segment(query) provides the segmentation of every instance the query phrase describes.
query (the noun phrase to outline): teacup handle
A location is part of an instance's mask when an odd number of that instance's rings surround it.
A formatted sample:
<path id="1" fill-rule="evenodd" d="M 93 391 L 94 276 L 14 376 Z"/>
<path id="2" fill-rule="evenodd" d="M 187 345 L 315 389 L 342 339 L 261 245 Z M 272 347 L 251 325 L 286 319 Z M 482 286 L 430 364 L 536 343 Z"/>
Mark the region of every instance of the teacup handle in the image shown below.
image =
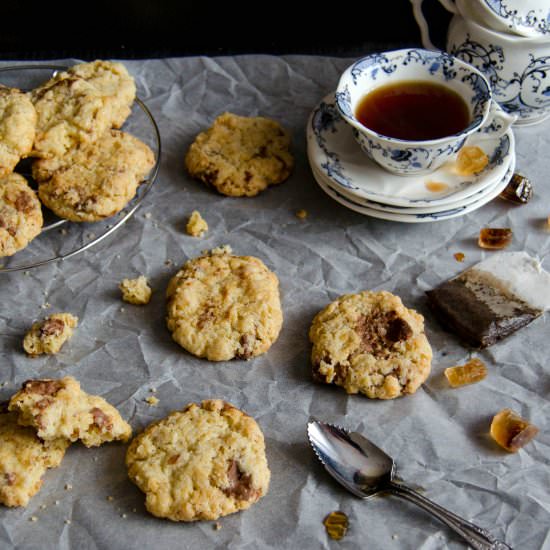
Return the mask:
<path id="1" fill-rule="evenodd" d="M 414 17 L 420 30 L 422 44 L 425 49 L 432 50 L 440 50 L 432 42 L 430 38 L 428 24 L 422 10 L 422 6 L 423 0 L 410 0 L 412 7 Z M 454 14 L 460 14 L 453 0 L 439 0 L 442 6 L 450 12 Z"/>
<path id="2" fill-rule="evenodd" d="M 517 119 L 517 115 L 512 115 L 506 112 L 493 100 L 491 103 L 489 114 L 485 122 L 472 136 L 475 136 L 476 141 L 487 139 L 499 138 L 506 133 L 511 126 Z"/>

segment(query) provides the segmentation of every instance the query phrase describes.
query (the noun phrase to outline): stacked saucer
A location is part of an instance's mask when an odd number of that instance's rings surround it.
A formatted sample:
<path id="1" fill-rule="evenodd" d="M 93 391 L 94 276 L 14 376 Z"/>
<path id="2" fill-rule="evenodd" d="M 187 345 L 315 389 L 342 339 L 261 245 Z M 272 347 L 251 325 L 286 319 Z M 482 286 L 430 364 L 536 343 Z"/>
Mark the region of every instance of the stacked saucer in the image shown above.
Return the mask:
<path id="1" fill-rule="evenodd" d="M 490 162 L 481 173 L 470 176 L 459 176 L 448 166 L 443 166 L 430 174 L 404 177 L 390 173 L 368 158 L 361 149 L 353 134 L 354 129 L 342 119 L 335 104 L 334 94 L 330 94 L 321 101 L 312 112 L 307 126 L 308 157 L 314 178 L 325 193 L 344 206 L 359 213 L 376 218 L 409 223 L 416 223 L 443 220 L 463 215 L 476 210 L 499 195 L 509 182 L 515 167 L 514 136 L 511 129 L 501 136 L 476 142 L 474 134 L 469 140 L 468 145 L 479 145 L 488 156 Z"/>

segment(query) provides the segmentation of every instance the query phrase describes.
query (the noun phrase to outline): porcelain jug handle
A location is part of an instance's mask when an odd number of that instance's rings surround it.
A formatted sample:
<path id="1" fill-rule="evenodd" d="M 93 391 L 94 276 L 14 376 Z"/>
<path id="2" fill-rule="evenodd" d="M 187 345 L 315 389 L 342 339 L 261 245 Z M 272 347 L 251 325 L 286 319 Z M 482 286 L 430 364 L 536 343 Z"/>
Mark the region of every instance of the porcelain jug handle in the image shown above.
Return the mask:
<path id="1" fill-rule="evenodd" d="M 410 0 L 412 7 L 414 17 L 420 30 L 422 44 L 425 49 L 432 50 L 440 50 L 432 42 L 429 35 L 429 29 L 428 24 L 422 10 L 422 6 L 423 0 Z M 454 14 L 459 14 L 458 10 L 453 0 L 439 0 L 442 6 L 450 12 Z"/>

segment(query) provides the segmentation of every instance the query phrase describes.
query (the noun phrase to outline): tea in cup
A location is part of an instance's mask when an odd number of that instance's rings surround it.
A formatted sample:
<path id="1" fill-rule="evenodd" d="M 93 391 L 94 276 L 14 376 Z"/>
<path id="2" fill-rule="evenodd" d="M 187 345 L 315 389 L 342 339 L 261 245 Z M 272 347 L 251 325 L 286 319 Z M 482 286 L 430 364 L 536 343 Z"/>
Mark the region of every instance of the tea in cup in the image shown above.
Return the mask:
<path id="1" fill-rule="evenodd" d="M 414 48 L 373 54 L 356 61 L 342 74 L 335 94 L 337 106 L 342 117 L 353 127 L 356 140 L 367 155 L 386 170 L 403 176 L 432 172 L 448 161 L 454 160 L 458 151 L 474 133 L 478 139 L 503 135 L 516 118 L 505 113 L 492 100 L 489 84 L 481 72 L 455 57 L 446 53 Z"/>

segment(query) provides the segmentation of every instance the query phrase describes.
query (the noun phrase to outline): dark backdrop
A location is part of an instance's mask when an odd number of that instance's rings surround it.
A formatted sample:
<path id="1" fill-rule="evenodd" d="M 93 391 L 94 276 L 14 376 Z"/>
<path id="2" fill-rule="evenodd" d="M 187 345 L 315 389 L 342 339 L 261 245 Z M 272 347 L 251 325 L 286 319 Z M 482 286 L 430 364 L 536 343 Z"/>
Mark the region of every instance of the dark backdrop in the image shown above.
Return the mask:
<path id="1" fill-rule="evenodd" d="M 362 55 L 369 49 L 389 49 L 395 46 L 420 45 L 420 37 L 408 0 L 331 0 L 328 8 L 320 7 L 327 4 L 281 0 L 246 2 L 223 2 L 160 0 L 102 0 L 66 3 L 50 2 L 15 1 L 2 3 L 3 22 L 0 37 L 0 59 L 44 59 L 60 57 L 95 58 L 135 58 L 192 55 L 218 55 L 248 53 L 290 54 L 295 53 L 346 56 Z M 435 0 L 425 0 L 425 11 L 430 18 L 435 41 L 443 41 L 449 17 Z"/>

